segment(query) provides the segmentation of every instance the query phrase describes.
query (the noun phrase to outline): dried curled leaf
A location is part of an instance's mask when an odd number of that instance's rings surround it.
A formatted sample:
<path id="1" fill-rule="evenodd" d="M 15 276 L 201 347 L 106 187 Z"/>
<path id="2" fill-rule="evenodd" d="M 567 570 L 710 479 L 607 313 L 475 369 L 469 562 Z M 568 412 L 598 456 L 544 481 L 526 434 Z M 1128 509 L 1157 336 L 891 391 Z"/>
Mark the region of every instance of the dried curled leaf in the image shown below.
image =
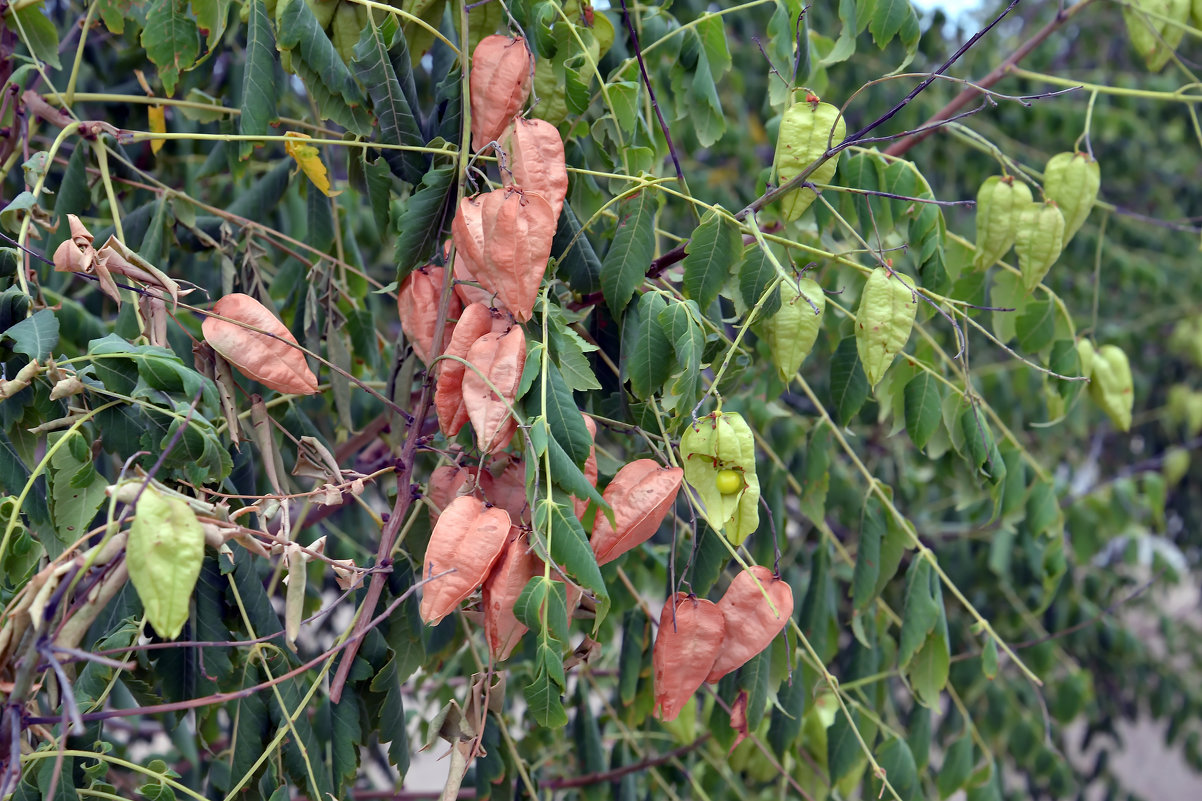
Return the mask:
<path id="1" fill-rule="evenodd" d="M 519 113 L 528 96 L 533 74 L 533 61 L 524 39 L 498 35 L 489 35 L 480 40 L 472 55 L 470 78 L 470 96 L 472 139 L 472 149 L 478 151 L 499 138 L 508 122 Z"/>
<path id="2" fill-rule="evenodd" d="M 460 496 L 451 502 L 439 517 L 430 536 L 423 565 L 423 578 L 428 579 L 449 570 L 455 571 L 429 581 L 423 585 L 420 613 L 426 623 L 435 624 L 452 611 L 484 582 L 508 543 L 511 525 L 508 513 L 498 507 L 490 507 L 479 499 L 469 496 Z"/>
<path id="3" fill-rule="evenodd" d="M 126 546 L 126 563 L 131 581 L 156 632 L 164 639 L 173 640 L 179 635 L 188 619 L 191 595 L 199 575 L 204 556 L 205 533 L 188 503 L 177 498 L 163 495 L 148 486 L 138 499 Z"/>
<path id="4" fill-rule="evenodd" d="M 726 634 L 719 653 L 705 680 L 715 682 L 740 667 L 765 649 L 786 626 L 793 611 L 793 597 L 790 585 L 766 567 L 754 565 L 736 576 L 717 605 L 724 617 Z"/>
<path id="5" fill-rule="evenodd" d="M 544 563 L 531 548 L 527 538 L 518 528 L 513 528 L 505 550 L 492 573 L 484 583 L 482 593 L 485 633 L 493 659 L 498 662 L 507 659 L 527 630 L 526 626 L 518 621 L 514 613 L 514 605 L 529 580 L 543 571 Z"/>
<path id="6" fill-rule="evenodd" d="M 912 282 L 896 272 L 885 268 L 877 268 L 870 275 L 863 291 L 856 314 L 856 343 L 859 356 L 869 383 L 873 388 L 877 385 L 898 354 L 902 352 L 910 336 L 917 312 L 917 296 L 911 288 Z"/>
<path id="7" fill-rule="evenodd" d="M 652 538 L 676 499 L 684 473 L 679 467 L 664 468 L 652 459 L 639 459 L 622 467 L 604 491 L 603 497 L 613 510 L 616 529 L 602 513 L 596 516 L 591 543 L 599 565 L 605 564 Z"/>
<path id="8" fill-rule="evenodd" d="M 660 617 L 657 637 L 653 650 L 653 661 L 655 696 L 655 713 L 663 721 L 674 721 L 681 710 L 706 679 L 717 658 L 726 638 L 726 621 L 722 612 L 713 602 L 678 592 L 664 607 Z"/>
<path id="9" fill-rule="evenodd" d="M 568 188 L 568 179 L 563 140 L 557 128 L 546 120 L 515 117 L 500 137 L 502 148 L 508 156 L 508 173 L 503 168 L 502 173 L 503 180 L 512 176 L 512 181 L 505 180 L 524 190 L 537 192 L 543 196 L 551 206 L 554 218 L 558 220 Z"/>
<path id="10" fill-rule="evenodd" d="M 494 291 L 504 305 L 520 323 L 529 321 L 547 265 L 556 229 L 556 219 L 548 201 L 537 193 L 498 189 L 483 197 L 484 265 L 473 273 L 485 288 Z"/>
<path id="11" fill-rule="evenodd" d="M 304 356 L 291 332 L 260 302 L 245 294 L 235 293 L 223 297 L 214 304 L 212 313 L 228 319 L 219 319 L 213 316 L 207 317 L 202 324 L 203 337 L 214 349 L 246 376 L 280 392 L 295 394 L 315 394 L 318 390 L 317 380 L 306 364 Z"/>
<path id="12" fill-rule="evenodd" d="M 320 153 L 317 147 L 300 141 L 312 138 L 306 134 L 290 131 L 285 133 L 285 150 L 296 162 L 315 187 L 328 197 L 334 197 L 341 194 L 341 190 L 331 192 L 330 187 L 330 180 L 325 166 L 320 157 Z"/>
<path id="13" fill-rule="evenodd" d="M 464 309 L 452 330 L 451 337 L 444 350 L 444 356 L 451 357 L 441 360 L 438 364 L 437 381 L 434 401 L 441 431 L 448 437 L 454 437 L 469 419 L 468 411 L 463 401 L 462 380 L 467 368 L 459 359 L 465 359 L 474 343 L 485 334 L 502 330 L 506 327 L 503 319 L 483 304 L 473 303 Z"/>
<path id="14" fill-rule="evenodd" d="M 512 326 L 506 333 L 487 333 L 474 342 L 465 358 L 480 371 L 467 369 L 462 376 L 462 397 L 477 438 L 478 448 L 487 453 L 495 453 L 508 445 L 516 428 L 516 420 L 510 410 L 515 401 L 526 357 L 526 337 L 520 326 Z"/>
<path id="15" fill-rule="evenodd" d="M 412 344 L 415 352 L 424 364 L 429 365 L 433 357 L 445 349 L 451 338 L 452 325 L 444 324 L 442 345 L 435 349 L 434 340 L 445 273 L 444 268 L 428 265 L 409 274 L 402 283 L 398 292 L 398 311 L 403 331 Z M 457 318 L 462 310 L 459 295 L 452 295 L 449 299 L 447 313 L 451 319 Z"/>

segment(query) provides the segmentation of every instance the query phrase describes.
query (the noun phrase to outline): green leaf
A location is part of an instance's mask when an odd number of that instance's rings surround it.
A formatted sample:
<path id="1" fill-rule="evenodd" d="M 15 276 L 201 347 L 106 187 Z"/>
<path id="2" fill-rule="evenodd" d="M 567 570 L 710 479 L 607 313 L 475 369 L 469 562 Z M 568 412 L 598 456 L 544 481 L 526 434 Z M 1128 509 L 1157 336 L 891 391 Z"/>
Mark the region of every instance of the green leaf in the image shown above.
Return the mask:
<path id="1" fill-rule="evenodd" d="M 21 41 L 26 43 L 34 57 L 57 70 L 62 68 L 58 52 L 59 48 L 59 38 L 54 23 L 45 15 L 43 5 L 39 3 L 34 5 L 27 5 L 15 11 L 10 11 L 6 16 L 5 25 L 18 34 Z"/>
<path id="2" fill-rule="evenodd" d="M 1006 473 L 1006 466 L 1000 455 L 987 420 L 975 405 L 969 405 L 960 416 L 960 425 L 966 448 L 966 456 L 975 469 L 980 471 L 994 484 L 999 484 L 1004 480 Z"/>
<path id="3" fill-rule="evenodd" d="M 752 245 L 746 249 L 745 254 L 738 270 L 739 289 L 743 302 L 749 309 L 754 307 L 777 279 L 777 272 L 766 252 L 757 245 Z M 780 290 L 778 285 L 760 309 L 760 319 L 768 319 L 780 309 Z"/>
<path id="4" fill-rule="evenodd" d="M 858 711 L 854 713 L 854 717 L 851 721 L 841 710 L 837 710 L 834 722 L 827 732 L 827 759 L 831 782 L 836 783 L 848 776 L 863 770 L 867 763 L 867 756 L 861 748 L 855 731 L 865 723 Z"/>
<path id="5" fill-rule="evenodd" d="M 549 345 L 552 359 L 561 371 L 564 382 L 572 391 L 588 391 L 602 389 L 601 385 L 592 369 L 586 354 L 598 350 L 597 346 L 586 341 L 574 330 L 570 327 L 557 307 L 553 307 L 548 335 Z"/>
<path id="6" fill-rule="evenodd" d="M 988 637 L 983 648 L 982 657 L 982 673 L 987 679 L 992 680 L 997 677 L 999 666 L 999 662 L 997 642 L 993 637 Z"/>
<path id="7" fill-rule="evenodd" d="M 551 435 L 560 445 L 577 466 L 583 467 L 592 447 L 592 440 L 570 389 L 558 369 L 553 365 L 549 365 L 546 372 L 547 384 L 545 414 Z"/>
<path id="8" fill-rule="evenodd" d="M 237 217 L 259 220 L 274 210 L 283 198 L 291 179 L 294 162 L 290 159 L 282 159 L 274 167 L 255 182 L 249 189 L 237 192 L 235 200 L 226 208 L 226 212 Z"/>
<path id="9" fill-rule="evenodd" d="M 161 495 L 154 488 L 146 487 L 138 501 L 126 548 L 126 561 L 130 578 L 144 606 L 148 618 L 161 638 L 171 640 L 177 638 L 188 618 L 190 598 L 200 572 L 204 554 L 204 535 L 196 516 L 187 503 L 174 497 Z"/>
<path id="10" fill-rule="evenodd" d="M 388 46 L 379 28 L 369 20 L 355 48 L 353 65 L 356 74 L 366 87 L 380 130 L 379 141 L 385 144 L 421 147 L 426 144 L 413 111 L 398 79 Z M 418 152 L 386 149 L 382 155 L 396 175 L 411 184 L 420 182 L 428 166 L 428 157 Z M 408 57 L 400 60 L 409 69 Z M 403 36 L 397 39 L 404 48 Z"/>
<path id="11" fill-rule="evenodd" d="M 549 544 L 550 558 L 562 568 L 582 587 L 593 592 L 596 597 L 596 617 L 594 628 L 600 625 L 610 607 L 610 597 L 588 539 L 579 521 L 575 516 L 571 507 L 562 503 L 538 499 L 535 509 L 533 537 L 540 550 L 545 554 Z"/>
<path id="12" fill-rule="evenodd" d="M 916 801 L 922 797 L 921 789 L 914 757 L 906 741 L 894 736 L 883 743 L 876 751 L 876 760 L 884 771 L 888 780 L 902 801 Z M 885 795 L 882 784 L 879 779 L 874 779 L 873 797 Z M 880 792 L 875 788 L 881 786 Z"/>
<path id="13" fill-rule="evenodd" d="M 833 437 L 830 429 L 825 425 L 818 425 L 812 432 L 805 452 L 802 476 L 802 495 L 799 505 L 802 513 L 817 525 L 825 520 L 825 502 L 829 486 L 829 469 Z"/>
<path id="14" fill-rule="evenodd" d="M 747 691 L 748 697 L 746 712 L 748 730 L 753 731 L 758 729 L 766 712 L 768 696 L 771 686 L 772 649 L 768 648 L 758 654 L 739 669 L 739 686 Z"/>
<path id="15" fill-rule="evenodd" d="M 882 49 L 894 38 L 899 35 L 903 35 L 903 30 L 911 25 L 917 26 L 917 18 L 909 0 L 876 0 L 868 26 L 870 32 L 876 45 Z"/>
<path id="16" fill-rule="evenodd" d="M 357 83 L 305 0 L 280 0 L 282 11 L 277 10 L 278 28 L 277 33 L 279 48 L 292 52 L 291 65 L 303 80 L 323 118 L 332 120 L 360 136 L 370 136 L 372 128 L 371 119 L 363 107 L 365 101 Z"/>
<path id="17" fill-rule="evenodd" d="M 189 70 L 194 65 L 199 54 L 200 43 L 197 26 L 187 9 L 185 0 L 153 0 L 153 4 L 147 15 L 140 41 L 150 59 L 158 68 L 159 75 L 168 96 L 173 95 L 181 72 Z"/>
<path id="18" fill-rule="evenodd" d="M 785 682 L 778 692 L 776 705 L 772 709 L 767 739 L 774 753 L 781 757 L 790 752 L 801 730 L 808 692 L 804 685 L 802 671 L 797 671 Z"/>
<path id="19" fill-rule="evenodd" d="M 927 559 L 918 557 L 912 562 L 907 574 L 907 583 L 898 650 L 898 666 L 904 670 L 939 622 L 941 592 L 938 582 Z"/>
<path id="20" fill-rule="evenodd" d="M 941 615 L 941 626 L 926 641 L 920 650 L 911 661 L 907 669 L 907 674 L 919 702 L 933 708 L 938 708 L 940 701 L 940 695 L 948 680 L 950 664 L 950 653 L 946 630 L 946 621 Z M 940 610 L 942 614 L 942 601 L 940 596 Z"/>
<path id="21" fill-rule="evenodd" d="M 655 201 L 649 190 L 644 190 L 623 200 L 619 207 L 619 222 L 613 241 L 602 262 L 600 279 L 603 295 L 614 317 L 620 318 L 636 289 L 643 283 L 646 272 L 654 255 L 655 245 L 654 225 Z"/>
<path id="22" fill-rule="evenodd" d="M 968 782 L 973 766 L 973 742 L 969 735 L 965 734 L 953 743 L 946 751 L 936 782 L 940 799 L 945 799 L 957 791 L 965 787 Z"/>
<path id="23" fill-rule="evenodd" d="M 1015 321 L 1015 332 L 1018 338 L 1019 347 L 1024 351 L 1031 353 L 1040 351 L 1052 343 L 1055 333 L 1055 325 L 1056 309 L 1051 300 L 1029 301 L 1025 310 Z"/>
<path id="24" fill-rule="evenodd" d="M 73 447 L 60 447 L 51 458 L 49 475 L 51 510 L 55 525 L 56 541 L 43 538 L 42 543 L 52 559 L 56 557 L 85 534 L 89 525 L 106 498 L 105 489 L 107 483 L 94 467 L 90 449 L 84 447 L 81 455 Z M 85 442 L 84 436 L 78 431 L 71 434 L 72 444 Z M 51 442 L 56 442 L 59 437 L 52 437 Z"/>
<path id="25" fill-rule="evenodd" d="M 702 314 L 694 301 L 679 302 L 673 301 L 658 313 L 658 320 L 661 328 L 672 344 L 675 355 L 675 368 L 680 368 L 669 389 L 675 400 L 674 405 L 665 399 L 665 408 L 675 408 L 679 414 L 694 407 L 702 392 L 701 370 L 705 344 L 705 334 L 699 322 Z"/>
<path id="26" fill-rule="evenodd" d="M 561 699 L 564 686 L 562 659 L 558 650 L 550 646 L 560 644 L 553 640 L 539 642 L 535 661 L 536 670 L 533 682 L 524 688 L 523 694 L 528 706 L 528 711 L 537 723 L 546 728 L 561 728 L 567 724 L 568 718 Z"/>
<path id="27" fill-rule="evenodd" d="M 440 244 L 453 212 L 455 200 L 455 169 L 449 166 L 433 169 L 423 177 L 421 185 L 407 200 L 397 222 L 398 236 L 395 251 L 398 255 L 397 282 L 403 281 L 414 268 L 428 260 Z"/>
<path id="28" fill-rule="evenodd" d="M 558 581 L 539 575 L 530 579 L 515 602 L 513 611 L 518 620 L 535 632 L 544 632 L 543 617 L 545 612 L 546 622 L 545 633 L 553 639 L 566 640 L 569 635 L 569 622 L 566 604 L 566 588 L 562 581 Z"/>
<path id="29" fill-rule="evenodd" d="M 870 389 L 867 377 L 861 364 L 855 337 L 846 337 L 838 345 L 831 359 L 830 368 L 830 390 L 835 413 L 835 418 L 839 425 L 846 426 L 858 413 L 869 396 Z"/>
<path id="30" fill-rule="evenodd" d="M 907 431 L 916 448 L 923 449 L 941 423 L 942 391 L 938 379 L 926 371 L 920 371 L 905 385 L 904 394 L 905 422 Z"/>
<path id="31" fill-rule="evenodd" d="M 25 355 L 31 360 L 43 361 L 50 357 L 59 340 L 59 321 L 51 309 L 42 309 L 0 333 L 0 340 L 11 339 L 13 352 Z"/>
<path id="32" fill-rule="evenodd" d="M 646 399 L 659 391 L 676 367 L 673 358 L 673 345 L 665 334 L 659 322 L 659 314 L 666 310 L 668 304 L 658 292 L 647 292 L 640 297 L 635 312 L 627 315 L 624 321 L 622 358 L 625 374 L 630 382 L 630 389 L 637 398 Z"/>
<path id="33" fill-rule="evenodd" d="M 275 77 L 276 46 L 274 36 L 264 3 L 260 0 L 252 0 L 247 3 L 248 23 L 245 51 L 246 61 L 243 69 L 242 92 L 240 101 L 239 134 L 246 136 L 264 136 L 268 134 L 270 121 L 275 117 L 277 96 Z M 242 142 L 240 152 L 241 159 L 247 159 L 255 144 L 251 142 Z"/>
<path id="34" fill-rule="evenodd" d="M 603 508 L 608 508 L 601 495 L 585 477 L 581 469 L 571 458 L 556 439 L 549 439 L 546 445 L 551 464 L 551 474 L 553 483 L 577 498 L 586 499 Z M 537 426 L 534 431 L 540 430 L 542 426 Z"/>
<path id="35" fill-rule="evenodd" d="M 853 606 L 860 611 L 866 610 L 877 594 L 876 590 L 881 568 L 881 546 L 885 528 L 879 516 L 871 516 L 864 514 L 861 520 L 860 534 L 852 582 L 852 596 Z M 869 508 L 866 503 L 865 512 Z"/>
<path id="36" fill-rule="evenodd" d="M 199 31 L 205 38 L 207 48 L 211 51 L 213 47 L 221 38 L 225 31 L 228 18 L 231 0 L 190 0 L 192 11 L 196 19 Z"/>
<path id="37" fill-rule="evenodd" d="M 649 628 L 647 618 L 638 606 L 625 613 L 623 618 L 622 637 L 619 660 L 618 694 L 623 704 L 628 705 L 634 702 L 638 688 L 640 675 L 644 662 L 644 655 L 650 645 L 649 638 Z"/>
<path id="38" fill-rule="evenodd" d="M 582 294 L 598 291 L 601 287 L 602 264 L 588 238 L 584 233 L 570 203 L 564 202 L 552 246 L 551 255 L 556 259 L 558 276 L 569 284 L 574 291 Z"/>
<path id="39" fill-rule="evenodd" d="M 742 239 L 737 226 L 717 207 L 706 212 L 686 245 L 686 254 L 683 264 L 683 276 L 682 289 L 686 297 L 694 299 L 702 309 L 708 309 L 716 298 L 729 277 L 730 269 L 742 247 Z"/>
<path id="40" fill-rule="evenodd" d="M 830 556 L 828 548 L 824 543 L 815 550 L 809 583 L 799 611 L 798 624 L 802 633 L 825 664 L 834 654 L 837 646 L 835 585 L 830 572 Z"/>

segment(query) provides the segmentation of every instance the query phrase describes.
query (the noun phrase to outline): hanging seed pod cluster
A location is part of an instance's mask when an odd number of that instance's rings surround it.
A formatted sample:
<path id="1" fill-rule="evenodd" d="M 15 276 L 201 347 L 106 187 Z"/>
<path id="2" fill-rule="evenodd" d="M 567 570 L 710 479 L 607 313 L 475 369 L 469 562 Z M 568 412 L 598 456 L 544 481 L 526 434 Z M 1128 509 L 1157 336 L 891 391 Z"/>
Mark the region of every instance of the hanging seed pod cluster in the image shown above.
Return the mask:
<path id="1" fill-rule="evenodd" d="M 793 595 L 789 584 L 765 567 L 753 565 L 733 579 L 721 599 L 716 603 L 679 592 L 663 606 L 653 653 L 656 713 L 663 721 L 673 721 L 702 683 L 714 683 L 741 667 L 769 646 L 774 638 L 786 627 L 793 611 Z"/>

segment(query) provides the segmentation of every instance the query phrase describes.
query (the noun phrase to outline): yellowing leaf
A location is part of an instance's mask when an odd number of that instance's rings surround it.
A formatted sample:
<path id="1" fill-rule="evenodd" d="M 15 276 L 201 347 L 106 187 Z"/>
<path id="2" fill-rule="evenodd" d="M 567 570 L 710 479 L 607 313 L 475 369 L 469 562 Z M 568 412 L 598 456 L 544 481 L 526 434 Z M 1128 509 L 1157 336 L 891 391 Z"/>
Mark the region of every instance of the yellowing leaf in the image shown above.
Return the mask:
<path id="1" fill-rule="evenodd" d="M 290 138 L 285 144 L 286 152 L 291 156 L 313 184 L 328 197 L 337 196 L 342 191 L 330 192 L 330 182 L 325 165 L 321 160 L 319 151 L 315 146 L 292 140 L 310 139 L 308 135 L 289 131 L 284 135 Z"/>
<path id="2" fill-rule="evenodd" d="M 165 108 L 160 105 L 152 105 L 148 107 L 149 130 L 154 133 L 166 133 L 165 112 Z M 150 139 L 150 145 L 153 153 L 157 155 L 164 145 L 166 140 L 160 139 Z"/>
<path id="3" fill-rule="evenodd" d="M 191 508 L 181 500 L 161 495 L 148 487 L 138 501 L 126 548 L 126 562 L 130 578 L 142 602 L 150 622 L 161 637 L 170 640 L 178 636 L 188 618 L 190 598 L 200 572 L 204 553 L 204 533 Z"/>

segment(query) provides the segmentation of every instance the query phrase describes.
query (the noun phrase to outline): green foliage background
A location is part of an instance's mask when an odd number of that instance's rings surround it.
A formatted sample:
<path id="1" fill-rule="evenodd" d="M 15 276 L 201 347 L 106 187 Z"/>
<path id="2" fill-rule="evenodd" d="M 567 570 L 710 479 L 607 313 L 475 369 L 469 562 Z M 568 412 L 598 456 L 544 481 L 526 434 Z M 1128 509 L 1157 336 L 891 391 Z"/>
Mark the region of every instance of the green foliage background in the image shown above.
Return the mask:
<path id="1" fill-rule="evenodd" d="M 451 773 L 479 798 L 944 798 L 962 789 L 970 800 L 1135 795 L 1108 766 L 1124 721 L 1150 717 L 1165 724 L 1165 742 L 1202 770 L 1197 623 L 1161 609 L 1174 588 L 1196 586 L 1202 516 L 1202 328 L 1198 209 L 1197 19 L 1166 69 L 1152 74 L 1122 33 L 1121 2 L 1022 3 L 926 90 L 841 156 L 837 176 L 802 220 L 784 224 L 772 204 L 735 218 L 768 190 L 777 127 L 792 82 L 843 108 L 851 132 L 878 120 L 1004 6 L 954 21 L 887 0 L 816 1 L 798 28 L 799 1 L 629 3 L 630 20 L 675 149 L 670 154 L 620 8 L 582 9 L 576 0 L 494 0 L 469 11 L 447 0 L 366 4 L 349 0 L 105 0 L 7 5 L 0 37 L 4 249 L 0 250 L 0 359 L 12 390 L 0 404 L 0 679 L 5 693 L 0 786 L 18 798 L 350 798 L 401 787 L 412 755 L 424 742 L 452 748 Z M 556 123 L 566 142 L 571 187 L 535 320 L 525 388 L 543 386 L 598 418 L 600 485 L 635 457 L 674 463 L 680 431 L 716 405 L 744 414 L 755 433 L 764 513 L 737 559 L 683 494 L 655 540 L 599 571 L 567 506 L 543 505 L 533 528 L 591 598 L 568 632 L 546 623 L 491 675 L 477 617 L 465 612 L 427 629 L 409 595 L 431 527 L 421 493 L 433 468 L 474 447 L 410 425 L 427 376 L 399 331 L 397 283 L 435 256 L 458 198 L 499 175 L 486 157 L 469 172 L 463 142 L 466 55 L 483 35 L 521 26 L 538 57 L 533 114 Z M 288 526 L 297 542 L 327 548 L 304 569 L 303 595 L 287 592 L 285 556 L 208 547 L 180 644 L 162 647 L 116 553 L 87 549 L 123 536 L 132 510 L 105 490 L 141 468 L 216 521 L 235 516 L 259 542 Z M 656 722 L 650 656 L 661 603 L 680 587 L 715 599 L 744 563 L 777 564 L 797 599 L 793 625 L 764 653 L 699 696 L 676 723 Z M 1004 170 L 1037 182 L 1049 156 L 1087 148 L 1102 165 L 1100 202 L 1035 294 L 1015 292 L 1013 262 L 974 272 L 972 200 L 981 181 Z M 235 406 L 249 432 L 251 393 L 263 393 L 270 435 L 233 443 L 216 386 L 193 368 L 203 311 L 234 290 L 272 306 L 304 347 L 324 389 L 316 397 L 283 396 L 239 377 Z M 43 263 L 67 237 L 69 212 L 190 288 L 167 324 L 167 348 L 149 345 L 130 291 L 119 308 L 88 277 Z M 856 355 L 854 315 L 867 272 L 888 257 L 926 296 L 906 353 L 872 391 Z M 829 295 L 818 342 L 797 376 L 782 382 L 751 317 L 777 308 L 772 258 L 817 280 Z M 536 388 L 518 404 L 531 436 L 529 491 L 561 498 L 582 480 L 575 428 Z M 1135 373 L 1135 425 L 1117 432 L 1076 378 L 1080 338 L 1121 346 Z M 366 590 L 340 591 L 330 558 L 372 568 L 387 525 L 398 542 L 369 618 L 387 610 L 339 673 L 340 646 Z M 312 493 L 324 480 L 289 476 L 305 436 L 325 444 L 343 472 L 342 500 L 323 506 Z M 903 136 L 1017 52 L 1024 57 L 958 118 L 919 143 Z M 325 197 L 284 152 L 285 131 L 310 134 L 339 194 Z M 286 594 L 309 615 L 294 653 L 281 642 Z M 737 744 L 728 707 L 745 691 L 749 736 Z M 74 376 L 81 391 L 51 400 L 56 381 Z M 165 108 L 166 133 L 152 130 L 151 107 Z M 1064 758 L 1092 744 L 1093 765 Z"/>

